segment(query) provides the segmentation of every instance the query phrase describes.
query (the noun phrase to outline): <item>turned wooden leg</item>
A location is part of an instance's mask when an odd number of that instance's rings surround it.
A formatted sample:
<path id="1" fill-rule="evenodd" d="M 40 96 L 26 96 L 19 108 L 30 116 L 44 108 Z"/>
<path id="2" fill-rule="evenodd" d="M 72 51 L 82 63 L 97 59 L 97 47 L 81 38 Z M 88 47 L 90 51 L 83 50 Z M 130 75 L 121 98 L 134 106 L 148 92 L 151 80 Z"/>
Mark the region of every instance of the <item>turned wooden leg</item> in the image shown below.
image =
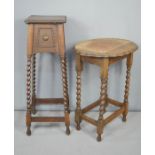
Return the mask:
<path id="1" fill-rule="evenodd" d="M 106 88 L 105 88 L 106 90 L 105 90 L 106 91 L 106 102 L 105 102 L 105 109 L 104 109 L 106 113 L 106 107 L 108 107 L 108 100 L 107 99 L 108 99 L 108 92 L 107 92 L 108 91 L 108 84 L 106 85 Z M 107 77 L 107 78 L 109 78 Z M 107 73 L 108 74 L 108 73 Z M 108 75 L 107 76 L 108 76 Z"/>
<path id="2" fill-rule="evenodd" d="M 33 67 L 32 65 L 33 73 L 32 81 L 33 79 L 32 84 L 32 95 L 33 93 L 32 98 L 32 113 L 35 114 L 36 114 L 35 104 L 36 94 L 36 54 L 33 54 Z"/>
<path id="3" fill-rule="evenodd" d="M 31 57 L 28 57 L 27 60 L 27 109 L 26 116 L 26 120 L 27 132 L 26 130 L 27 135 L 31 135 L 31 129 L 30 131 L 31 121 L 31 104 L 32 100 L 31 93 Z"/>
<path id="4" fill-rule="evenodd" d="M 104 123 L 104 119 L 103 115 L 105 112 L 106 105 L 107 89 L 108 74 L 108 70 L 109 60 L 105 58 L 103 61 L 103 64 L 101 66 L 101 86 L 100 101 L 99 115 L 98 119 L 97 134 L 98 134 L 97 137 L 97 141 L 101 141 L 101 135 L 103 132 Z"/>
<path id="5" fill-rule="evenodd" d="M 76 65 L 77 79 L 76 83 L 77 87 L 76 87 L 77 89 L 76 96 L 77 94 L 76 98 L 77 102 L 76 100 L 76 110 L 75 115 L 76 129 L 79 130 L 80 130 L 80 124 L 81 120 L 80 116 L 81 112 L 81 104 L 80 106 L 81 102 L 81 77 L 82 65 L 80 57 L 80 55 L 76 55 Z"/>
<path id="6" fill-rule="evenodd" d="M 65 60 L 64 63 L 64 67 L 66 75 L 66 79 L 67 87 L 67 102 L 68 106 L 67 104 L 69 114 L 70 112 L 69 101 L 68 88 L 67 74 L 67 61 L 65 56 L 64 59 Z"/>
<path id="7" fill-rule="evenodd" d="M 69 128 L 70 124 L 69 111 L 69 101 L 68 90 L 67 75 L 66 59 L 65 57 L 66 56 L 62 57 L 62 56 L 60 57 L 61 61 L 62 76 L 63 88 L 64 102 L 65 116 L 65 120 L 66 130 L 66 134 L 68 135 L 70 134 L 70 130 Z"/>
<path id="8" fill-rule="evenodd" d="M 81 118 L 80 120 L 81 108 L 80 104 L 81 102 L 81 76 L 79 71 L 77 71 L 77 84 L 76 82 L 77 86 L 77 94 L 76 92 L 77 96 L 76 98 L 77 100 L 77 104 L 76 102 L 77 106 L 76 109 L 75 118 L 76 126 L 77 130 L 80 130 L 80 126 Z"/>
<path id="9" fill-rule="evenodd" d="M 122 119 L 125 123 L 127 115 L 128 111 L 128 101 L 129 91 L 130 79 L 130 75 L 131 69 L 133 58 L 133 54 L 130 54 L 127 58 L 127 64 L 126 62 L 127 67 L 126 76 L 125 88 L 124 99 L 124 109 L 125 109 L 123 113 L 123 117 Z"/>

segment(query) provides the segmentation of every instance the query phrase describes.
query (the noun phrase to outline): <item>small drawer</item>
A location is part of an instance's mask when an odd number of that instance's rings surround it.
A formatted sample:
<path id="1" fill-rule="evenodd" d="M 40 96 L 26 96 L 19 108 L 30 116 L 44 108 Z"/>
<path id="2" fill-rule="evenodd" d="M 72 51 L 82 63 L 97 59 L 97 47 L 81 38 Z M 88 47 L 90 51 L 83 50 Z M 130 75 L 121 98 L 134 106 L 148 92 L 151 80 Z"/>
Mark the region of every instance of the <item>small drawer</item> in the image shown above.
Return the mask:
<path id="1" fill-rule="evenodd" d="M 57 27 L 56 25 L 48 24 L 35 24 L 34 27 L 34 44 L 33 49 L 34 53 L 41 52 L 58 52 L 58 46 L 57 31 Z"/>

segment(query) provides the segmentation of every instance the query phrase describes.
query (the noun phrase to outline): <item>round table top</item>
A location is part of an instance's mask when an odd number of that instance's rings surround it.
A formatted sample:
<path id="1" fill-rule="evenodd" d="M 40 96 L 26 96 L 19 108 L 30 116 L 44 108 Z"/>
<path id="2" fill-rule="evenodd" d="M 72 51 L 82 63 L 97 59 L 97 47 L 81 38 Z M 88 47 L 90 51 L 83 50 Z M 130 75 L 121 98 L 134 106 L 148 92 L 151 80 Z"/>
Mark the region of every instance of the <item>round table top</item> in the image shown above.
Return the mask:
<path id="1" fill-rule="evenodd" d="M 138 47 L 137 46 L 134 42 L 127 40 L 123 39 L 111 38 L 99 38 L 101 39 L 96 39 L 88 40 L 80 42 L 79 43 L 75 45 L 75 49 L 76 53 L 77 53 L 84 56 L 104 57 L 114 57 L 123 56 L 132 53 L 137 50 Z"/>

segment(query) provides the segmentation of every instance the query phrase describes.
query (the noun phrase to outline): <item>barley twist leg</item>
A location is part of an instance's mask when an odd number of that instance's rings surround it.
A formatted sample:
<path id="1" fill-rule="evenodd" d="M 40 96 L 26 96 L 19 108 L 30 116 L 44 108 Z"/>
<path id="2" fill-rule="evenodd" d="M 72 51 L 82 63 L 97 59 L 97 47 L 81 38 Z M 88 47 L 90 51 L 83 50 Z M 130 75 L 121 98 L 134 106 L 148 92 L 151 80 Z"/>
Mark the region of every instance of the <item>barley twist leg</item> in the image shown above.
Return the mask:
<path id="1" fill-rule="evenodd" d="M 81 76 L 82 66 L 81 57 L 80 55 L 76 55 L 76 69 L 77 75 L 76 80 L 77 78 L 76 83 L 76 110 L 75 115 L 76 129 L 79 130 L 80 130 L 80 126 L 81 118 L 80 119 L 81 111 Z"/>
<path id="2" fill-rule="evenodd" d="M 70 134 L 70 130 L 69 128 L 70 124 L 69 111 L 69 101 L 68 90 L 67 75 L 66 59 L 66 58 L 64 57 L 66 56 L 60 58 L 61 60 L 62 77 L 63 87 L 64 102 L 65 119 L 66 131 L 67 136 L 68 135 Z"/>
<path id="3" fill-rule="evenodd" d="M 32 98 L 32 113 L 35 114 L 36 114 L 35 104 L 36 94 L 36 54 L 33 54 L 33 63 L 32 70 L 33 68 L 33 73 L 32 82 L 33 80 L 32 85 L 32 95 L 33 93 Z"/>
<path id="4" fill-rule="evenodd" d="M 103 132 L 104 122 L 104 118 L 103 116 L 105 112 L 105 109 L 107 105 L 107 89 L 108 73 L 108 69 L 109 61 L 110 60 L 107 59 L 103 60 L 103 65 L 101 65 L 101 85 L 100 100 L 99 115 L 98 119 L 97 134 L 97 141 L 101 141 L 101 135 Z"/>
<path id="5" fill-rule="evenodd" d="M 125 86 L 124 101 L 124 108 L 123 117 L 122 119 L 125 123 L 127 115 L 128 111 L 128 99 L 129 93 L 130 79 L 131 69 L 133 57 L 133 55 L 129 55 L 127 58 L 127 64 L 126 79 Z"/>
<path id="6" fill-rule="evenodd" d="M 31 124 L 31 104 L 32 100 L 31 91 L 31 57 L 28 57 L 27 60 L 27 109 L 26 116 L 26 120 L 27 132 L 26 130 L 27 135 L 31 135 L 31 128 L 30 130 Z"/>

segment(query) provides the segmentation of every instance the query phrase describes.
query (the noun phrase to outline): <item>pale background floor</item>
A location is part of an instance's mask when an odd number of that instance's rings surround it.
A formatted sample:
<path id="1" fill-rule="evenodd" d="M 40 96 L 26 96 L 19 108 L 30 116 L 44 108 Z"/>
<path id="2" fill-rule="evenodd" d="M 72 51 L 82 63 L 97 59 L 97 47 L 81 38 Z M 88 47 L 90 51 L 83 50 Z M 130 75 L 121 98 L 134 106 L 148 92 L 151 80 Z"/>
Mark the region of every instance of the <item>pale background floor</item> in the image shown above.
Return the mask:
<path id="1" fill-rule="evenodd" d="M 106 126 L 104 132 L 103 140 L 100 142 L 96 142 L 96 128 L 88 123 L 83 121 L 81 124 L 81 131 L 76 131 L 74 124 L 74 112 L 71 112 L 71 135 L 67 136 L 65 133 L 65 127 L 64 123 L 33 123 L 31 128 L 32 130 L 32 134 L 30 137 L 26 136 L 25 131 L 26 127 L 25 126 L 25 111 L 15 111 L 15 155 L 140 155 L 141 145 L 141 112 L 129 112 L 128 116 L 128 120 L 126 123 L 122 123 L 121 119 L 117 118 L 111 123 Z M 50 115 L 56 114 L 63 115 L 63 112 L 49 112 L 38 112 L 40 116 L 44 113 L 52 114 Z M 94 112 L 92 112 L 89 114 L 95 117 L 98 116 L 98 113 Z"/>

